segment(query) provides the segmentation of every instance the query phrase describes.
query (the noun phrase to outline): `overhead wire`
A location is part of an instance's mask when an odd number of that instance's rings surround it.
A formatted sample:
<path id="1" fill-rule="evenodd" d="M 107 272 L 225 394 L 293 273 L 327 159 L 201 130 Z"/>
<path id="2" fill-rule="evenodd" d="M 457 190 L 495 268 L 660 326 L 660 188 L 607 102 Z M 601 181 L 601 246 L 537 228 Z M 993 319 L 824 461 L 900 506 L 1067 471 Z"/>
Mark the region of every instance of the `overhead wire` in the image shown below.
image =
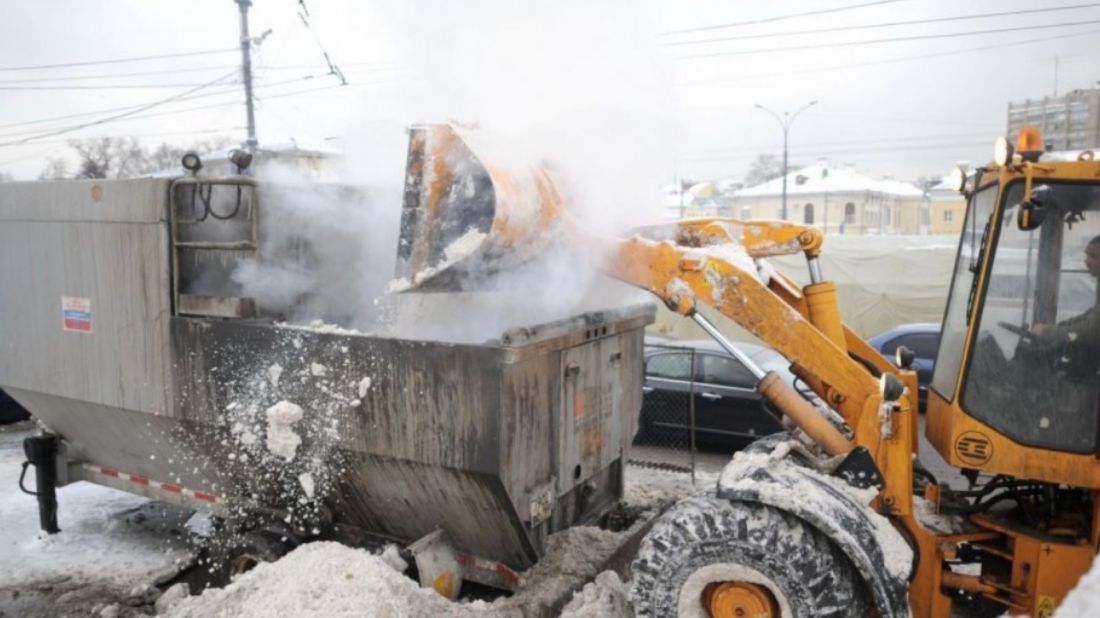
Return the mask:
<path id="1" fill-rule="evenodd" d="M 101 60 L 26 66 L 0 67 L 0 72 L 39 70 L 85 66 L 137 62 L 151 60 L 208 55 L 240 51 L 238 47 L 176 53 Z"/>
<path id="2" fill-rule="evenodd" d="M 16 86 L 0 85 L 0 91 L 47 91 L 70 90 L 106 90 L 129 89 L 144 89 L 175 88 L 199 86 L 203 84 L 190 83 L 185 84 L 127 84 L 123 85 L 119 84 L 102 85 L 64 86 Z M 240 82 L 227 82 L 227 84 L 235 84 Z"/>
<path id="3" fill-rule="evenodd" d="M 13 128 L 89 116 L 131 110 L 141 107 L 146 104 L 138 104 L 78 113 L 13 123 L 0 124 L 0 128 Z M 260 83 L 256 89 L 267 88 L 294 82 L 310 80 L 325 74 L 320 75 L 312 75 L 270 83 Z M 177 98 L 174 102 L 231 94 L 227 92 L 212 92 L 187 96 Z M 235 81 L 213 86 L 218 88 L 236 86 L 239 82 Z M 0 135 L 1 138 L 19 134 Z"/>
<path id="4" fill-rule="evenodd" d="M 122 122 L 174 115 L 192 112 L 240 105 L 240 101 L 229 101 L 180 109 L 129 116 L 117 119 L 111 122 Z M 258 102 L 340 88 L 352 88 L 373 85 L 369 82 L 344 85 L 338 84 L 272 94 L 257 98 Z M 24 140 L 14 140 L 6 142 L 0 142 L 0 147 L 19 145 L 38 142 L 38 137 L 31 137 Z M 7 135 L 0 135 L 0 138 L 12 137 L 12 133 Z"/>
<path id="5" fill-rule="evenodd" d="M 145 104 L 134 109 L 111 116 L 72 126 L 48 131 L 37 135 L 8 142 L 0 142 L 0 146 L 22 144 L 30 141 L 71 132 L 117 120 L 174 101 L 203 89 L 214 85 L 236 74 L 236 71 L 231 71 L 221 77 L 164 99 Z"/>
<path id="6" fill-rule="evenodd" d="M 710 58 L 743 55 L 747 55 L 820 49 L 869 45 L 910 41 L 940 39 L 1024 31 L 1028 31 L 1096 24 L 1100 24 L 1100 20 L 1087 20 L 1082 21 L 1000 28 L 964 32 L 942 33 L 852 41 L 833 42 L 794 46 L 739 50 L 679 56 L 677 60 Z"/>
<path id="7" fill-rule="evenodd" d="M 760 39 L 861 30 L 929 24 L 992 18 L 1085 9 L 1100 7 L 1100 3 L 1090 3 L 1062 6 L 1006 11 L 912 20 L 838 26 L 781 32 L 750 34 L 660 43 L 664 46 L 677 46 L 716 43 L 730 41 Z"/>
<path id="8" fill-rule="evenodd" d="M 821 15 L 877 6 L 899 2 L 905 0 L 879 0 L 875 1 L 816 10 L 744 21 L 687 28 L 662 32 L 661 35 L 671 35 L 694 32 L 770 23 L 784 20 Z"/>
<path id="9" fill-rule="evenodd" d="M 307 30 L 313 37 L 316 44 L 321 52 L 323 58 L 329 69 L 330 73 L 339 79 L 342 85 L 346 85 L 347 81 L 344 74 L 336 64 L 332 60 L 319 37 L 312 27 L 310 20 L 310 14 L 304 0 L 298 0 L 299 11 L 298 16 Z"/>
<path id="10" fill-rule="evenodd" d="M 1100 29 L 1091 29 L 1085 31 L 1059 34 L 1054 36 L 1036 38 L 1006 42 L 910 56 L 905 56 L 880 60 L 810 68 L 790 71 L 743 75 L 733 77 L 684 81 L 675 83 L 678 86 L 746 81 L 830 71 L 890 64 L 943 57 L 967 53 L 1012 47 L 1091 34 L 1100 33 Z"/>

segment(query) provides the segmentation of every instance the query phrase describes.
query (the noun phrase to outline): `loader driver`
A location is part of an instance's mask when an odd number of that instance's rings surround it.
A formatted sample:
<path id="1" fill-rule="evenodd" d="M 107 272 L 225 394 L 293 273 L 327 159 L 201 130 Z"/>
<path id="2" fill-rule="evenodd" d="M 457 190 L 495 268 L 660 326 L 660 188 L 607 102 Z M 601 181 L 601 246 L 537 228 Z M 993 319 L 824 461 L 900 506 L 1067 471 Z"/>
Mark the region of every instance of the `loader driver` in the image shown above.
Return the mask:
<path id="1" fill-rule="evenodd" d="M 1089 275 L 1097 280 L 1096 299 L 1092 307 L 1083 313 L 1056 324 L 1047 324 L 1037 323 L 1032 326 L 1032 333 L 1041 340 L 1053 344 L 1062 344 L 1077 351 L 1075 360 L 1080 364 L 1076 369 L 1082 376 L 1094 376 L 1100 367 L 1100 235 L 1090 240 L 1085 249 L 1085 265 Z"/>

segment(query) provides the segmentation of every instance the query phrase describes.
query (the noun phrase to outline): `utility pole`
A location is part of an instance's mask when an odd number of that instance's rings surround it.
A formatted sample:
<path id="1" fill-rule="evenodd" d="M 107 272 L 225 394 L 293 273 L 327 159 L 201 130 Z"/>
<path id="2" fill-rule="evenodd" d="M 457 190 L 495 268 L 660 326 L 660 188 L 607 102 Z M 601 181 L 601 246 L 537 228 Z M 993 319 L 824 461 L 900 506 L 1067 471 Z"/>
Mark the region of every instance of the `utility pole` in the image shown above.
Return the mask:
<path id="1" fill-rule="evenodd" d="M 250 49 L 251 45 L 248 23 L 248 10 L 251 5 L 251 0 L 235 0 L 240 10 L 240 39 L 242 71 L 242 79 L 244 84 L 247 121 L 247 139 L 244 147 L 250 152 L 254 152 L 258 143 L 256 132 L 253 101 L 252 79 Z"/>
<path id="2" fill-rule="evenodd" d="M 789 130 L 795 119 L 799 114 L 817 103 L 817 100 L 813 100 L 793 113 L 783 112 L 782 117 L 776 112 L 757 103 L 753 106 L 772 115 L 779 123 L 783 131 L 783 154 L 782 177 L 782 196 L 781 219 L 785 221 L 788 216 L 787 202 L 788 150 L 788 138 Z"/>

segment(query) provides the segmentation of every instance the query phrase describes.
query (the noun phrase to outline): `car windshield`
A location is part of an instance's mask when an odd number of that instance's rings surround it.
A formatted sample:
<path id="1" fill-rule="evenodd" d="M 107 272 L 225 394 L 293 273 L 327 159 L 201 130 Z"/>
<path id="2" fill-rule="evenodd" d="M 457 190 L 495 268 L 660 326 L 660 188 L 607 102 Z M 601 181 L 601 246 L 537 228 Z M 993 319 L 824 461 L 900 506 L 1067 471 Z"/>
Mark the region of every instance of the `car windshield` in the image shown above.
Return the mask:
<path id="1" fill-rule="evenodd" d="M 1042 196 L 1042 225 L 1031 231 L 1021 230 L 1017 224 L 1023 184 L 1019 182 L 1008 190 L 996 247 L 987 283 L 962 394 L 963 409 L 1023 444 L 1074 452 L 1091 452 L 1096 445 L 1100 378 L 1100 315 L 1097 279 L 1100 275 L 1100 189 L 1094 185 L 1055 183 L 1037 185 L 1032 194 Z"/>

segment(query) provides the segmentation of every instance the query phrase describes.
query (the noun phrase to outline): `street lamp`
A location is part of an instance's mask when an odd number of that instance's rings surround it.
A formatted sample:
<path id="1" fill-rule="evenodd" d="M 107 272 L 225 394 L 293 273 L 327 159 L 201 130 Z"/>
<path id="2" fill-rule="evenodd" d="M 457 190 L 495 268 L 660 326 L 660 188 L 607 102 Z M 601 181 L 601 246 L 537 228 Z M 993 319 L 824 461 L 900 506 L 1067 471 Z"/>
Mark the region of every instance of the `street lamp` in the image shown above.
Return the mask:
<path id="1" fill-rule="evenodd" d="M 787 186 L 788 164 L 788 135 L 790 127 L 799 114 L 817 103 L 817 100 L 813 100 L 796 111 L 792 115 L 784 111 L 781 117 L 777 112 L 765 107 L 758 103 L 754 104 L 755 107 L 768 113 L 774 117 L 780 125 L 783 131 L 783 155 L 782 178 L 782 195 L 781 218 L 787 220 Z"/>

